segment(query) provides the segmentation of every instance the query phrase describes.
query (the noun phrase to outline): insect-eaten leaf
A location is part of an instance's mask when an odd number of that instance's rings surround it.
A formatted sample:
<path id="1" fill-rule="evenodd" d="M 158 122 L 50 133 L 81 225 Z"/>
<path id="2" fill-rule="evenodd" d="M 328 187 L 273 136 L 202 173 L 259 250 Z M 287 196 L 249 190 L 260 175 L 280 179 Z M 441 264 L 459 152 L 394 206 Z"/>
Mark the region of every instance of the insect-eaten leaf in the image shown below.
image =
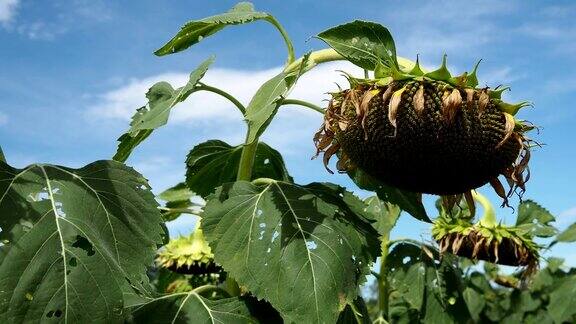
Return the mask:
<path id="1" fill-rule="evenodd" d="M 549 224 L 555 221 L 555 218 L 549 211 L 542 207 L 537 203 L 531 200 L 526 200 L 521 202 L 518 208 L 518 215 L 516 225 L 518 227 L 526 233 L 532 236 L 543 237 L 549 237 L 553 236 L 557 233 L 557 229 Z"/>
<path id="2" fill-rule="evenodd" d="M 205 197 L 214 192 L 215 188 L 227 182 L 231 182 L 236 181 L 243 145 L 233 146 L 219 140 L 210 140 L 194 147 L 188 155 L 186 162 L 187 167 L 186 178 L 186 182 L 189 188 L 203 197 Z M 284 161 L 280 153 L 263 142 L 259 142 L 258 145 L 253 166 L 253 179 L 260 178 L 268 178 L 290 182 L 293 182 L 285 166 Z"/>
<path id="3" fill-rule="evenodd" d="M 463 323 L 470 317 L 463 296 L 463 285 L 461 281 L 462 273 L 457 267 L 455 257 L 443 256 L 441 261 L 437 250 L 430 246 L 419 246 L 409 243 L 398 243 L 387 257 L 388 281 L 391 285 L 390 305 L 391 321 L 395 323 L 405 321 L 429 323 Z"/>
<path id="4" fill-rule="evenodd" d="M 136 110 L 138 111 L 133 115 L 129 130 L 118 139 L 119 142 L 116 154 L 114 155 L 113 159 L 120 162 L 125 162 L 136 147 L 142 142 L 156 129 L 167 123 L 172 108 L 177 104 L 184 101 L 190 94 L 194 92 L 197 85 L 214 61 L 213 56 L 203 62 L 191 73 L 187 84 L 179 88 L 175 89 L 167 82 L 159 82 L 153 85 L 146 94 L 148 100 L 148 104 Z"/>
<path id="5" fill-rule="evenodd" d="M 318 38 L 324 41 L 341 55 L 354 64 L 364 69 L 371 70 L 375 70 L 380 62 L 379 69 L 398 69 L 395 44 L 391 34 L 386 27 L 376 23 L 364 21 L 356 20 L 351 22 L 331 28 L 319 34 Z M 387 74 L 381 72 L 379 74 Z"/>
<path id="6" fill-rule="evenodd" d="M 234 25 L 244 24 L 263 19 L 270 19 L 271 15 L 267 13 L 254 11 L 254 6 L 248 2 L 240 2 L 227 12 L 202 19 L 186 23 L 176 35 L 167 43 L 155 52 L 156 55 L 161 56 L 176 53 L 182 51 L 199 42 L 203 39 L 218 32 L 227 26 Z"/>
<path id="7" fill-rule="evenodd" d="M 255 297 L 267 299 L 280 313 L 286 322 L 305 323 L 335 323 L 345 303 L 351 302 L 357 297 L 358 286 L 364 279 L 379 252 L 378 234 L 363 217 L 354 212 L 362 202 L 356 197 L 356 203 L 349 204 L 343 198 L 352 199 L 352 194 L 344 195 L 332 185 L 316 184 L 304 186 L 268 179 L 258 179 L 252 182 L 240 181 L 223 185 L 208 200 L 203 217 L 202 224 L 205 236 L 213 250 L 216 260 L 241 286 L 245 286 Z"/>
<path id="8" fill-rule="evenodd" d="M 0 241 L 0 284 L 0 323 L 43 322 L 53 320 L 64 322 L 96 322 L 119 323 L 123 317 L 123 307 L 129 304 L 133 296 L 148 296 L 150 292 L 145 270 L 152 262 L 158 245 L 162 243 L 163 227 L 157 204 L 146 180 L 132 169 L 114 161 L 98 161 L 79 169 L 73 169 L 55 165 L 35 164 L 23 169 L 16 169 L 0 162 Z"/>

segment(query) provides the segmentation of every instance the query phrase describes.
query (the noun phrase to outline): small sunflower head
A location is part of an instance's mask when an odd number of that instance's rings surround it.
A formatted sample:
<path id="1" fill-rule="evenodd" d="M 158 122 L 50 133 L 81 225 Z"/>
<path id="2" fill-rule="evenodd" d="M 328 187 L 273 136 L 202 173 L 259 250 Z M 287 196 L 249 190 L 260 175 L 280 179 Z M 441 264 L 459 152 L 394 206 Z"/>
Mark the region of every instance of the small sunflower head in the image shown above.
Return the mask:
<path id="1" fill-rule="evenodd" d="M 435 71 L 424 74 L 419 67 L 407 72 L 395 71 L 385 78 L 372 80 L 360 80 L 349 77 L 350 88 L 333 94 L 325 114 L 324 122 L 314 138 L 318 154 L 323 153 L 325 167 L 334 154 L 339 155 L 338 170 L 344 172 L 358 168 L 380 181 L 404 190 L 458 198 L 487 183 L 491 184 L 507 205 L 507 199 L 514 192 L 522 194 L 529 176 L 528 163 L 530 156 L 530 142 L 525 134 L 530 128 L 529 124 L 515 119 L 514 114 L 527 103 L 512 105 L 501 101 L 501 92 L 507 88 L 477 88 L 476 71 L 452 78 L 444 61 L 442 67 Z M 498 179 L 502 174 L 511 186 L 507 192 Z"/>
<path id="2" fill-rule="evenodd" d="M 441 253 L 449 252 L 456 255 L 476 260 L 483 260 L 492 263 L 513 266 L 524 266 L 530 268 L 537 267 L 539 255 L 538 247 L 532 238 L 522 233 L 518 228 L 501 225 L 490 227 L 484 226 L 480 223 L 472 224 L 466 221 L 456 220 L 450 221 L 440 218 L 434 222 L 432 230 L 432 235 L 439 245 Z"/>
<path id="3" fill-rule="evenodd" d="M 438 244 L 441 253 L 449 253 L 475 260 L 481 260 L 497 264 L 526 267 L 526 278 L 538 268 L 539 254 L 539 247 L 528 233 L 520 228 L 512 226 L 506 226 L 497 222 L 493 207 L 487 199 L 478 193 L 474 193 L 474 200 L 478 201 L 484 208 L 484 216 L 476 223 L 472 223 L 473 217 L 473 210 L 466 210 L 466 204 L 448 211 L 443 203 L 440 209 L 440 215 L 434 222 L 432 229 L 432 236 Z M 453 213 L 457 209 L 464 210 L 463 212 Z"/>
<path id="4" fill-rule="evenodd" d="M 189 237 L 181 236 L 176 239 L 172 239 L 158 254 L 156 261 L 159 266 L 179 273 L 188 274 L 203 274 L 217 272 L 221 269 L 214 261 L 214 256 L 208 244 L 205 240 L 201 229 L 197 228 Z"/>

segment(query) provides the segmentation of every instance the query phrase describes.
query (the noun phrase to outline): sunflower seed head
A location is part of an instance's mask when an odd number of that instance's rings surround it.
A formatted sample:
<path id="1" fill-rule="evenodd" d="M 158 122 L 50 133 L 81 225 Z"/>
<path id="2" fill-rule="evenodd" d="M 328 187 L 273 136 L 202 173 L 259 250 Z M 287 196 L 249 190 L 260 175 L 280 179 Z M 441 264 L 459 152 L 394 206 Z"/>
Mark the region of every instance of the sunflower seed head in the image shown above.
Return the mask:
<path id="1" fill-rule="evenodd" d="M 404 87 L 394 92 L 391 99 L 389 103 L 389 107 L 388 116 L 390 122 L 392 126 L 396 128 L 396 120 L 398 107 L 400 106 L 402 95 L 406 88 Z"/>
<path id="2" fill-rule="evenodd" d="M 485 110 L 489 103 L 489 96 L 486 90 L 482 90 L 480 93 L 478 102 L 479 112 L 481 115 L 484 110 Z"/>
<path id="3" fill-rule="evenodd" d="M 505 135 L 503 139 L 497 144 L 496 148 L 500 147 L 509 139 L 512 134 L 514 130 L 515 124 L 515 120 L 513 116 L 511 114 L 504 112 L 503 114 L 505 118 L 505 127 L 504 132 L 505 130 Z"/>
<path id="4" fill-rule="evenodd" d="M 449 122 L 453 121 L 462 102 L 462 98 L 458 89 L 453 89 L 451 93 L 443 100 L 443 112 L 445 119 Z"/>
<path id="5" fill-rule="evenodd" d="M 416 92 L 413 98 L 413 102 L 414 108 L 417 113 L 417 114 L 421 114 L 425 107 L 424 86 L 423 88 L 422 84 Z"/>

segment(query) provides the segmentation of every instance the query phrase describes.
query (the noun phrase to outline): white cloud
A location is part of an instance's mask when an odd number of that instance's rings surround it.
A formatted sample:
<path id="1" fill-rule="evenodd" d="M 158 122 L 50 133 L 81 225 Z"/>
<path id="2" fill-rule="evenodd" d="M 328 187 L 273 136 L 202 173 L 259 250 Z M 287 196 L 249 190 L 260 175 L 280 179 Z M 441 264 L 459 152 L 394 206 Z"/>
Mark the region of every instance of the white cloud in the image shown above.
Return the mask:
<path id="1" fill-rule="evenodd" d="M 145 93 L 155 83 L 161 81 L 167 81 L 175 88 L 184 85 L 188 79 L 188 73 L 167 73 L 140 79 L 132 79 L 128 84 L 100 95 L 101 101 L 88 109 L 88 115 L 95 118 L 129 120 L 137 108 L 143 106 L 146 102 Z M 237 120 L 241 117 L 235 111 L 231 103 L 220 96 L 207 92 L 198 92 L 193 95 L 173 109 L 170 119 L 170 124 L 184 124 L 210 120 L 222 121 Z M 281 68 L 275 68 L 258 71 L 254 71 L 231 69 L 218 69 L 209 70 L 201 82 L 221 88 L 234 96 L 245 105 L 249 104 L 250 99 L 262 83 L 269 79 L 279 72 Z M 292 92 L 291 97 L 312 102 L 318 105 L 326 105 L 322 101 L 328 98 L 327 92 L 336 90 L 335 81 L 340 81 L 344 87 L 346 82 L 336 70 L 344 70 L 354 72 L 359 76 L 359 69 L 348 63 L 339 62 L 322 65 L 302 77 Z M 286 108 L 282 115 L 284 118 L 305 121 L 310 115 L 303 111 L 290 108 Z"/>
<path id="2" fill-rule="evenodd" d="M 0 0 L 0 24 L 6 25 L 10 23 L 14 17 L 19 3 L 19 0 Z"/>

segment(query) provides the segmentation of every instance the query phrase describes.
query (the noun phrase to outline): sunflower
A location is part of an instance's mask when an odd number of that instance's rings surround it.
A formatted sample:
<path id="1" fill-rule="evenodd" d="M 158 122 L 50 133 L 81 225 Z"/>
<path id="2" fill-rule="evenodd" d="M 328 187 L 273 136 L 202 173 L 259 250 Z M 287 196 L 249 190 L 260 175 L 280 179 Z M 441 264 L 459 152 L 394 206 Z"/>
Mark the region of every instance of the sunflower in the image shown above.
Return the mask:
<path id="1" fill-rule="evenodd" d="M 464 196 L 470 204 L 473 190 L 489 182 L 503 200 L 503 205 L 508 205 L 508 198 L 515 192 L 522 195 L 529 177 L 528 165 L 532 143 L 525 133 L 534 128 L 531 124 L 514 117 L 520 108 L 531 105 L 527 102 L 515 104 L 506 103 L 501 97 L 507 87 L 478 88 L 477 63 L 472 72 L 452 77 L 446 66 L 445 55 L 441 67 L 434 71 L 424 74 L 417 60 L 412 69 L 400 69 L 391 64 L 385 75 L 375 79 L 358 79 L 347 75 L 350 87 L 332 94 L 320 130 L 313 136 L 318 154 L 323 154 L 324 164 L 330 173 L 328 163 L 333 155 L 338 154 L 337 170 L 341 172 L 348 172 L 359 169 L 381 182 L 412 192 L 441 195 L 447 204 L 453 205 Z M 508 192 L 497 177 L 504 176 L 510 186 Z"/>

